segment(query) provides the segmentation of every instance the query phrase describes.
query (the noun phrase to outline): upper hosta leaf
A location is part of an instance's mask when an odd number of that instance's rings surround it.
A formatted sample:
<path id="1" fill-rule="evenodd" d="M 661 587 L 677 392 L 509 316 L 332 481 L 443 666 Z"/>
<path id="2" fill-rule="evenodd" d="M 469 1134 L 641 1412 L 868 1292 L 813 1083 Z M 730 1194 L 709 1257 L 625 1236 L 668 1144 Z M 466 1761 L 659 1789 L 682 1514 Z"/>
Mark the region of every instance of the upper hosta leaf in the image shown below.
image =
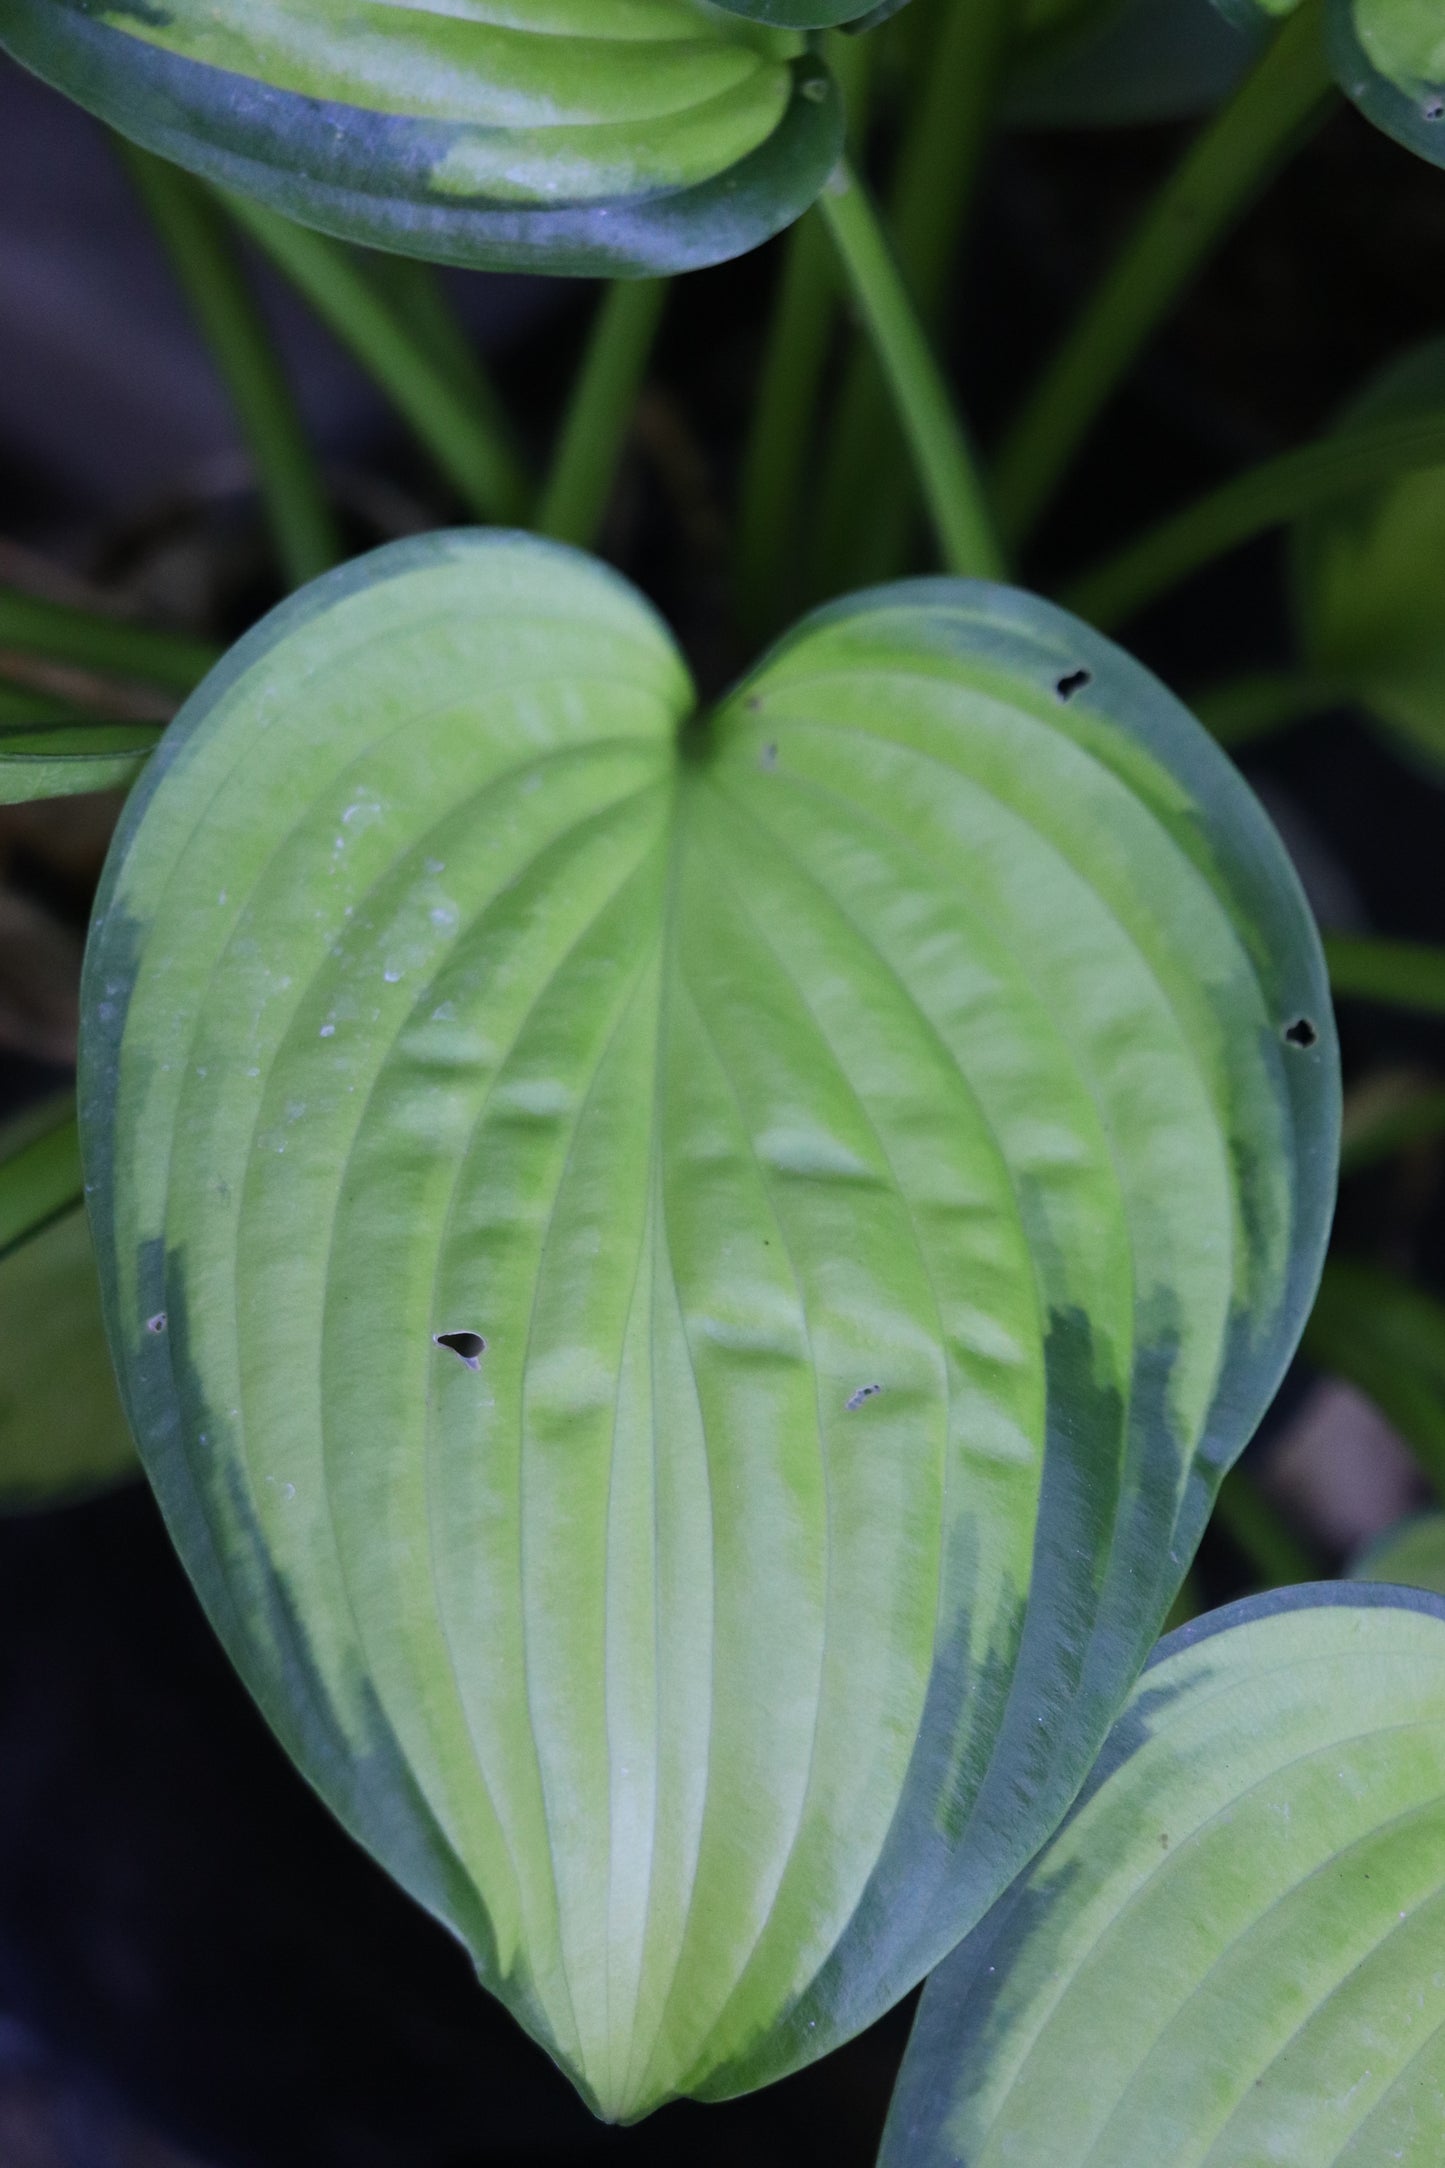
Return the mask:
<path id="1" fill-rule="evenodd" d="M 1298 529 L 1295 546 L 1295 590 L 1301 637 L 1312 666 L 1356 695 L 1376 716 L 1437 762 L 1445 759 L 1445 549 L 1445 467 L 1425 467 L 1315 514 Z M 1342 435 L 1368 425 L 1439 413 L 1445 406 L 1445 342 L 1437 340 L 1396 361 L 1347 412 L 1338 426 Z"/>
<path id="2" fill-rule="evenodd" d="M 740 254 L 797 217 L 819 191 L 840 150 L 841 114 L 833 82 L 797 32 L 765 27 L 699 0 L 173 0 L 0 0 L 0 46 L 136 140 L 210 178 L 335 234 L 407 253 L 472 265 L 568 272 L 652 273 L 690 268 Z"/>
<path id="3" fill-rule="evenodd" d="M 926 1990 L 884 2140 L 880 2168 L 1160 2168 L 1437 2168 L 1445 2141 L 1445 1604 L 1430 1596 L 1336 1584 L 1238 1604 L 1166 1641 L 1118 1724 L 1079 1807 L 1026 1875 L 938 1973 Z"/>
<path id="4" fill-rule="evenodd" d="M 329 577 L 253 632 L 182 713 L 129 804 L 95 918 L 84 1003 L 83 1117 L 113 1341 L 137 1433 L 175 1534 L 229 1648 L 287 1745 L 350 1826 L 467 1941 L 483 1974 L 606 2114 L 633 2116 L 680 2090 L 722 2096 L 800 2065 L 865 2024 L 935 1963 L 1032 1854 L 1074 1795 L 1168 1607 L 1222 1474 L 1272 1392 L 1311 1297 L 1332 1196 L 1337 1100 L 1333 1031 L 1315 935 L 1276 838 L 1236 773 L 1157 683 L 1101 638 L 1035 599 L 972 583 L 924 582 L 863 595 L 811 618 L 704 722 L 671 638 L 632 589 L 576 554 L 495 533 L 409 542 Z"/>
<path id="5" fill-rule="evenodd" d="M 1331 0 L 1330 32 L 1333 61 L 1341 86 L 1375 124 L 1404 145 L 1437 164 L 1445 165 L 1445 16 L 1437 0 Z"/>

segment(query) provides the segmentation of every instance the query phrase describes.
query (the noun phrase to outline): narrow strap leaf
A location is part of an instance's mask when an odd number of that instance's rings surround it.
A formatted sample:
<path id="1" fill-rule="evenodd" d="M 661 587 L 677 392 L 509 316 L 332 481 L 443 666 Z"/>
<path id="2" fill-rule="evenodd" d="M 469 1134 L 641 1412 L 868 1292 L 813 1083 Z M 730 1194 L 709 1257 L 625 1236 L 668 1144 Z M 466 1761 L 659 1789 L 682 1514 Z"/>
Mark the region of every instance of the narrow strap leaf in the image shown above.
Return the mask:
<path id="1" fill-rule="evenodd" d="M 170 691 L 189 692 L 219 659 L 219 648 L 185 635 L 153 629 L 0 586 L 0 647 L 116 675 Z"/>
<path id="2" fill-rule="evenodd" d="M 78 1133 L 72 1101 L 55 1124 L 0 1163 L 0 1260 L 80 1202 L 83 1186 Z"/>
<path id="3" fill-rule="evenodd" d="M 1001 555 L 968 441 L 864 186 L 844 160 L 819 200 L 868 335 L 873 342 L 910 449 L 947 568 L 957 574 L 991 578 L 1001 572 Z"/>
<path id="4" fill-rule="evenodd" d="M 1236 1467 L 1226 1477 L 1215 1506 L 1214 1523 L 1224 1532 L 1266 1589 L 1305 1582 L 1318 1577 L 1321 1561 L 1310 1553 L 1244 1468 Z"/>
<path id="5" fill-rule="evenodd" d="M 928 336 L 937 336 L 951 277 L 957 265 L 979 168 L 998 114 L 997 88 L 1016 9 L 1013 0 L 972 0 L 964 7 L 948 1 L 916 44 L 916 57 L 907 90 L 910 115 L 888 204 L 888 226 L 903 277 Z M 917 499 L 876 358 L 865 344 L 852 352 L 829 434 L 828 453 L 819 490 L 817 587 L 828 593 L 898 572 Z"/>
<path id="6" fill-rule="evenodd" d="M 1206 564 L 1273 527 L 1285 525 L 1301 515 L 1405 473 L 1445 463 L 1445 410 L 1334 435 L 1270 460 L 1214 490 L 1147 532 L 1065 589 L 1066 605 L 1101 628 L 1113 630 Z"/>
<path id="7" fill-rule="evenodd" d="M 274 536 L 278 556 L 290 584 L 300 586 L 331 567 L 343 553 L 322 478 L 281 365 L 214 202 L 205 189 L 172 164 L 116 138 L 118 150 L 150 216 L 227 389 L 253 461 L 256 479 Z"/>
<path id="8" fill-rule="evenodd" d="M 413 333 L 363 267 L 363 259 L 343 244 L 299 225 L 242 197 L 227 194 L 224 199 L 232 216 L 275 262 L 389 398 L 469 506 L 482 520 L 509 523 L 523 518 L 529 493 L 527 481 L 510 447 L 491 428 L 485 415 L 459 394 L 451 370 L 438 364 L 429 346 Z"/>
<path id="9" fill-rule="evenodd" d="M 666 281 L 616 281 L 605 291 L 562 426 L 553 465 L 534 522 L 536 532 L 583 548 L 593 543 L 604 517 L 667 294 Z"/>
<path id="10" fill-rule="evenodd" d="M 1209 687 L 1188 701 L 1194 713 L 1220 744 L 1235 750 L 1298 721 L 1324 713 L 1348 698 L 1347 690 L 1337 681 L 1316 673 L 1297 670 L 1252 673 Z"/>
<path id="11" fill-rule="evenodd" d="M 160 738 L 164 726 L 158 723 L 96 720 L 73 714 L 60 718 L 0 724 L 0 805 L 126 787 L 135 780 Z"/>
<path id="12" fill-rule="evenodd" d="M 1342 1131 L 1341 1164 L 1343 1174 L 1359 1172 L 1445 1132 L 1445 1088 L 1427 1076 L 1387 1072 L 1362 1084 L 1346 1096 Z"/>
<path id="13" fill-rule="evenodd" d="M 1324 0 L 1305 0 L 1223 113 L 1207 126 L 1144 219 L 1029 401 L 1005 444 L 996 473 L 995 497 L 1003 530 L 1011 541 L 1023 537 L 1052 498 L 1088 431 L 1167 312 L 1269 178 L 1325 114 L 1334 92 L 1323 39 Z"/>
<path id="14" fill-rule="evenodd" d="M 1445 948 L 1416 943 L 1349 936 L 1331 936 L 1324 943 L 1334 994 L 1390 1005 L 1445 1014 Z"/>

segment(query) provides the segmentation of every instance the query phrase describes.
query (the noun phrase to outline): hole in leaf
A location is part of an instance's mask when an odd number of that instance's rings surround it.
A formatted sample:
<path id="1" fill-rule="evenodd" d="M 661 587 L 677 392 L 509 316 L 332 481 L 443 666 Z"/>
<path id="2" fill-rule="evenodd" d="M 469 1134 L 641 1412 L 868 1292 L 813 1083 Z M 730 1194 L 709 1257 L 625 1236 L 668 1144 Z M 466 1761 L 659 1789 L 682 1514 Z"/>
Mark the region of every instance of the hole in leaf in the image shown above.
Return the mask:
<path id="1" fill-rule="evenodd" d="M 476 1370 L 480 1368 L 480 1358 L 486 1351 L 487 1343 L 484 1337 L 474 1331 L 462 1330 L 433 1335 L 434 1344 L 454 1352 L 469 1369 Z"/>
<path id="2" fill-rule="evenodd" d="M 854 1412 L 870 1399 L 880 1394 L 882 1390 L 881 1384 L 873 1381 L 857 1389 L 848 1399 L 845 1405 L 848 1412 Z"/>
<path id="3" fill-rule="evenodd" d="M 1423 110 L 1423 116 L 1427 122 L 1437 122 L 1445 118 L 1445 96 L 1433 96 L 1424 103 Z"/>
<path id="4" fill-rule="evenodd" d="M 158 1312 L 146 1321 L 146 1330 L 153 1335 L 158 1335 L 165 1332 L 167 1324 L 167 1315 L 163 1312 Z"/>
<path id="5" fill-rule="evenodd" d="M 1060 677 L 1056 682 L 1055 690 L 1058 698 L 1066 704 L 1092 682 L 1092 672 L 1086 668 L 1081 667 Z"/>
<path id="6" fill-rule="evenodd" d="M 1296 1019 L 1285 1028 L 1283 1036 L 1287 1043 L 1298 1048 L 1307 1049 L 1311 1048 L 1317 1043 L 1319 1035 L 1316 1027 L 1310 1019 L 1302 1016 Z"/>

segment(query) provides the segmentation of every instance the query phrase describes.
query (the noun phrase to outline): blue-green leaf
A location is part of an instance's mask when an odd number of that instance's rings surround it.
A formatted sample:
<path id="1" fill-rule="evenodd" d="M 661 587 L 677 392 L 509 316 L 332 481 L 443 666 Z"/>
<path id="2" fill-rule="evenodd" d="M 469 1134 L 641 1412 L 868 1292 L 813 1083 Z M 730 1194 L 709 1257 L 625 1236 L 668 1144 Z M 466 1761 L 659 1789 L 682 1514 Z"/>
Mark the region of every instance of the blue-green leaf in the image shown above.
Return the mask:
<path id="1" fill-rule="evenodd" d="M 885 2135 L 880 2168 L 1387 2168 L 1437 2168 L 1445 2141 L 1445 1603 L 1431 1596 L 1335 1584 L 1241 1603 L 1171 1637 L 1135 1691 L 1078 1806 L 1054 1841 L 927 1986 Z"/>
<path id="2" fill-rule="evenodd" d="M 799 215 L 819 192 L 841 148 L 841 112 L 833 81 L 797 31 L 765 27 L 698 0 L 469 0 L 462 5 L 396 5 L 394 0 L 185 0 L 158 9 L 145 0 L 0 0 L 0 46 L 144 146 L 308 225 L 383 248 L 462 264 L 571 273 L 653 274 L 716 262 L 748 250 Z"/>
<path id="3" fill-rule="evenodd" d="M 708 714 L 668 633 L 634 590 L 578 554 L 521 537 L 456 534 L 387 549 L 309 588 L 250 635 L 185 708 L 128 804 L 96 913 L 83 998 L 83 1127 L 112 1344 L 148 1471 L 222 1638 L 285 1743 L 349 1827 L 468 1944 L 481 1973 L 607 2115 L 634 2117 L 675 2093 L 731 2094 L 806 2062 L 865 2025 L 932 1967 L 1025 1863 L 1072 1799 L 1172 1601 L 1219 1482 L 1271 1396 L 1314 1293 L 1333 1193 L 1338 1105 L 1333 1031 L 1319 944 L 1280 844 L 1234 769 L 1160 685 L 1104 639 L 1037 599 L 974 582 L 928 581 L 859 595 L 808 620 Z"/>

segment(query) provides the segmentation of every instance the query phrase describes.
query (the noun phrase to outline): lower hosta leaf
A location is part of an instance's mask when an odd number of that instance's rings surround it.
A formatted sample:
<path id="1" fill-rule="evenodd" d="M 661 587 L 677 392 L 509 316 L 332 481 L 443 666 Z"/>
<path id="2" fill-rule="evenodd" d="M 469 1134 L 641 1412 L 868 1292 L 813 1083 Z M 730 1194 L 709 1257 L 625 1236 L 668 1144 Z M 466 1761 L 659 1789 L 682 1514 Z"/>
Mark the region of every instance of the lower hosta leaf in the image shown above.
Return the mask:
<path id="1" fill-rule="evenodd" d="M 1404 145 L 1437 164 L 1445 164 L 1445 16 L 1437 0 L 1331 0 L 1330 32 L 1334 65 L 1343 89 L 1375 124 Z"/>
<path id="2" fill-rule="evenodd" d="M 882 2147 L 887 2168 L 1378 2168 L 1438 2168 L 1445 2139 L 1445 1603 L 1434 1596 L 1339 1584 L 1248 1601 L 1171 1637 L 1135 1692 L 1076 1811 L 1026 1875 L 928 1984 Z"/>
<path id="3" fill-rule="evenodd" d="M 1436 762 L 1445 761 L 1445 614 L 1440 607 L 1441 569 L 1445 562 L 1445 467 L 1424 467 L 1314 514 L 1297 531 L 1294 550 L 1296 609 L 1301 638 L 1312 666 L 1357 697 L 1375 716 Z M 1445 406 L 1445 343 L 1437 340 L 1396 361 L 1345 414 L 1338 427 L 1341 436 L 1370 425 L 1438 414 Z"/>
<path id="4" fill-rule="evenodd" d="M 1073 1798 L 1168 1608 L 1221 1476 L 1271 1395 L 1313 1292 L 1332 1192 L 1338 1088 L 1326 989 L 1313 928 L 1275 836 L 1235 772 L 1158 683 L 1097 635 L 1036 599 L 974 583 L 922 582 L 855 597 L 808 620 L 707 716 L 670 636 L 632 588 L 575 553 L 495 533 L 405 543 L 325 579 L 253 632 L 182 712 L 129 803 L 96 915 L 84 999 L 83 1120 L 113 1344 L 149 1472 L 222 1637 L 289 1749 L 350 1827 L 468 1944 L 481 1973 L 607 2115 L 634 2117 L 675 2092 L 724 2096 L 810 2060 L 865 2024 L 937 1962 L 1027 1860 Z"/>
<path id="5" fill-rule="evenodd" d="M 649 273 L 684 269 L 741 254 L 796 218 L 819 192 L 841 149 L 841 112 L 833 82 L 797 31 L 768 27 L 699 0 L 356 0 L 180 0 L 162 9 L 145 0 L 0 0 L 0 46 L 136 140 L 210 178 L 332 233 L 416 255 L 473 265 L 569 272 Z"/>

